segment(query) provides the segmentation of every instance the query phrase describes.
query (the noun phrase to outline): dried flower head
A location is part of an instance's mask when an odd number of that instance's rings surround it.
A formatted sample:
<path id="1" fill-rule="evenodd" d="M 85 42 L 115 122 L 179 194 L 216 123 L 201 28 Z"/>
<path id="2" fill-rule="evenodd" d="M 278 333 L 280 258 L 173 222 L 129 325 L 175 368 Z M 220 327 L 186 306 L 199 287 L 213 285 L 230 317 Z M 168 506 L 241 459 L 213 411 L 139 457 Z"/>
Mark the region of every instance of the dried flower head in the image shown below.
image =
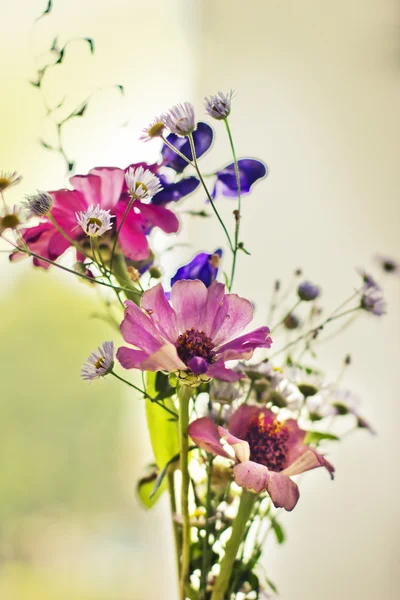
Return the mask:
<path id="1" fill-rule="evenodd" d="M 112 228 L 113 225 L 111 221 L 113 217 L 110 213 L 110 211 L 102 209 L 99 204 L 95 207 L 91 206 L 84 212 L 76 213 L 76 218 L 79 225 L 88 236 L 93 237 L 101 236 Z"/>
<path id="2" fill-rule="evenodd" d="M 185 137 L 191 133 L 196 129 L 196 123 L 195 118 L 194 107 L 190 102 L 185 102 L 182 104 L 175 104 L 163 117 L 164 124 L 173 133 L 181 137 Z"/>
<path id="3" fill-rule="evenodd" d="M 133 198 L 140 200 L 150 199 L 163 189 L 157 176 L 156 176 L 149 170 L 141 166 L 129 169 L 125 176 L 126 183 L 130 194 Z"/>
<path id="4" fill-rule="evenodd" d="M 140 135 L 139 140 L 144 141 L 149 141 L 154 138 L 162 136 L 165 128 L 164 119 L 164 115 L 160 115 L 152 120 L 148 126 L 142 130 L 142 134 Z"/>
<path id="5" fill-rule="evenodd" d="M 51 195 L 46 192 L 38 190 L 36 194 L 26 196 L 26 200 L 23 204 L 27 212 L 29 217 L 42 217 L 46 215 L 51 209 L 53 205 L 53 200 Z"/>
<path id="6" fill-rule="evenodd" d="M 8 188 L 19 183 L 21 181 L 22 177 L 22 176 L 17 174 L 17 172 L 11 172 L 1 171 L 0 174 L 0 192 L 2 192 Z"/>
<path id="7" fill-rule="evenodd" d="M 81 377 L 82 379 L 91 381 L 103 377 L 112 371 L 114 364 L 114 345 L 112 341 L 105 341 L 98 349 L 98 351 L 91 354 L 83 365 L 81 371 Z"/>
<path id="8" fill-rule="evenodd" d="M 234 93 L 232 89 L 231 91 L 225 94 L 220 91 L 216 94 L 204 99 L 204 106 L 207 114 L 213 118 L 217 120 L 222 120 L 226 119 L 229 115 L 231 111 L 231 101 Z"/>
<path id="9" fill-rule="evenodd" d="M 381 290 L 373 287 L 366 290 L 363 294 L 361 298 L 361 308 L 377 316 L 381 316 L 386 313 L 386 304 Z"/>

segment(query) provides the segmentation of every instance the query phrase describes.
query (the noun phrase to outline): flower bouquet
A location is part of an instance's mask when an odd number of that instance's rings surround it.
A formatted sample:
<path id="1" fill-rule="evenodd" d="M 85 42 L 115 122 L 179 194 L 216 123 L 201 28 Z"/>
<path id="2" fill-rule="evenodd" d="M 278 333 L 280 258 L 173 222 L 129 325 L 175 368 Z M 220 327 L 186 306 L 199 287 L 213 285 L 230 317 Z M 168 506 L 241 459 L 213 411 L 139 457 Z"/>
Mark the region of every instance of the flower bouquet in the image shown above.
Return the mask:
<path id="1" fill-rule="evenodd" d="M 104 292 L 111 322 L 118 327 L 122 338 L 117 349 L 112 341 L 101 342 L 82 367 L 81 377 L 89 382 L 107 377 L 116 378 L 146 402 L 146 416 L 155 459 L 136 486 L 144 507 L 150 509 L 164 493 L 170 495 L 170 522 L 174 533 L 179 599 L 208 600 L 267 598 L 277 592 L 261 563 L 263 545 L 270 534 L 281 544 L 285 536 L 279 521 L 280 510 L 293 511 L 299 500 L 300 475 L 320 467 L 333 480 L 335 469 L 324 453 L 345 435 L 360 428 L 374 432 L 359 410 L 357 399 L 341 382 L 352 358 L 344 356 L 339 378 L 331 382 L 318 363 L 315 348 L 320 341 L 339 333 L 361 315 L 380 316 L 386 311 L 381 287 L 367 272 L 359 270 L 355 286 L 341 304 L 325 316 L 319 303 L 321 289 L 296 271 L 288 290 L 277 280 L 271 295 L 267 324 L 252 328 L 253 302 L 235 293 L 235 269 L 253 260 L 241 235 L 241 221 L 246 211 L 246 199 L 254 184 L 267 176 L 267 166 L 259 159 L 237 158 L 229 121 L 233 94 L 220 93 L 205 100 L 205 112 L 225 134 L 232 153 L 231 163 L 206 176 L 198 163 L 213 143 L 214 131 L 208 123 L 196 121 L 193 105 L 185 101 L 155 119 L 143 132 L 141 140 L 162 142 L 160 159 L 156 164 L 137 163 L 124 168 L 96 167 L 87 174 L 71 176 L 69 189 L 31 194 L 22 207 L 9 208 L 5 200 L 7 189 L 20 181 L 17 173 L 1 173 L 0 188 L 3 204 L 0 215 L 0 235 L 11 245 L 10 262 L 32 257 L 35 266 L 46 270 L 54 266 Z M 174 208 L 196 190 L 202 193 L 221 228 L 221 249 L 202 248 L 191 262 L 179 268 L 171 281 L 164 281 L 153 242 L 155 232 L 177 233 L 180 224 Z M 235 203 L 230 222 L 225 222 L 217 206 L 224 201 Z M 381 257 L 384 271 L 398 271 L 396 262 Z M 195 218 L 202 218 L 208 213 L 188 211 Z M 60 260 L 68 250 L 72 261 Z"/>

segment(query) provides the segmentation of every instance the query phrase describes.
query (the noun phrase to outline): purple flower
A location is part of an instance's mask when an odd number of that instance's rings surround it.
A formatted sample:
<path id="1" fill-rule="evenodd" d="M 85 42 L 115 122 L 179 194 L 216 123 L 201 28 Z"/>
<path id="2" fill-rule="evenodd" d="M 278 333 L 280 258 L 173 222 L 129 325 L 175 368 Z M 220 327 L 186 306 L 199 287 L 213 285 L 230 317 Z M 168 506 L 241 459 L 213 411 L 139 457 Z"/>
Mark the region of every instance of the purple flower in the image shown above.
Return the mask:
<path id="1" fill-rule="evenodd" d="M 400 275 L 400 263 L 396 260 L 388 256 L 382 255 L 376 255 L 375 258 L 376 261 L 384 272 L 392 274 Z"/>
<path id="2" fill-rule="evenodd" d="M 361 298 L 361 308 L 377 316 L 380 316 L 386 313 L 386 304 L 384 300 L 383 295 L 381 290 L 374 287 L 372 288 L 366 289 Z"/>
<path id="3" fill-rule="evenodd" d="M 141 309 L 130 301 L 126 301 L 125 317 L 121 325 L 121 330 L 124 340 L 136 348 L 119 347 L 117 357 L 123 367 L 127 369 L 135 368 L 144 371 L 161 371 L 175 372 L 181 380 L 192 385 L 215 378 L 227 381 L 238 381 L 243 375 L 225 366 L 225 362 L 240 359 L 249 360 L 256 348 L 269 348 L 272 343 L 268 327 L 261 327 L 248 333 L 235 337 L 244 330 L 253 318 L 253 308 L 249 301 L 234 294 L 225 294 L 225 285 L 214 281 L 208 289 L 201 281 L 179 280 L 173 286 L 171 292 L 171 305 L 167 300 L 163 287 L 159 284 L 144 293 L 141 300 Z"/>
<path id="4" fill-rule="evenodd" d="M 311 301 L 317 298 L 320 294 L 320 289 L 321 288 L 309 281 L 303 281 L 298 287 L 297 293 L 300 299 L 304 301 Z"/>
<path id="5" fill-rule="evenodd" d="M 201 253 L 195 256 L 191 262 L 179 268 L 174 276 L 171 280 L 171 286 L 177 281 L 182 279 L 191 280 L 197 279 L 203 282 L 206 287 L 210 287 L 211 283 L 217 278 L 219 262 L 222 255 L 222 249 L 217 249 L 213 254 Z"/>
<path id="6" fill-rule="evenodd" d="M 106 341 L 98 349 L 98 351 L 92 353 L 82 367 L 81 372 L 81 377 L 82 379 L 91 381 L 103 377 L 112 371 L 114 364 L 114 345 L 112 341 Z"/>
<path id="7" fill-rule="evenodd" d="M 165 176 L 161 175 L 159 178 L 162 185 L 163 189 L 154 196 L 151 201 L 151 204 L 160 205 L 164 205 L 172 201 L 178 201 L 183 197 L 195 191 L 200 183 L 198 179 L 193 176 L 186 178 L 184 178 L 176 182 L 169 183 Z"/>
<path id="8" fill-rule="evenodd" d="M 233 95 L 233 89 L 231 91 L 225 94 L 220 91 L 215 95 L 213 95 L 208 98 L 206 96 L 204 103 L 205 109 L 208 115 L 217 120 L 222 120 L 226 119 L 229 115 L 231 110 L 231 102 Z"/>
<path id="9" fill-rule="evenodd" d="M 334 468 L 321 454 L 303 443 L 307 432 L 299 428 L 296 419 L 278 422 L 274 412 L 251 405 L 242 405 L 232 416 L 229 423 L 229 430 L 219 427 L 208 417 L 199 418 L 189 426 L 189 434 L 196 445 L 210 453 L 228 458 L 236 462 L 233 471 L 236 484 L 257 493 L 267 491 L 275 507 L 291 511 L 296 505 L 299 498 L 299 488 L 289 477 L 320 467 L 325 467 L 333 478 Z M 234 459 L 226 452 L 219 438 L 223 438 L 236 454 Z"/>
<path id="10" fill-rule="evenodd" d="M 364 286 L 364 290 L 369 290 L 367 289 L 373 288 L 377 290 L 381 290 L 381 288 L 374 278 L 363 269 L 360 268 L 356 270 L 362 278 Z"/>
<path id="11" fill-rule="evenodd" d="M 241 194 L 244 195 L 250 193 L 252 187 L 255 182 L 265 177 L 268 173 L 267 166 L 262 162 L 256 159 L 239 159 L 238 162 L 240 176 Z M 237 186 L 235 168 L 234 163 L 231 163 L 224 168 L 216 173 L 217 179 L 212 195 L 213 199 L 219 194 L 228 197 L 237 197 Z"/>
<path id="12" fill-rule="evenodd" d="M 181 137 L 187 136 L 196 129 L 196 125 L 194 107 L 190 102 L 185 102 L 182 104 L 176 104 L 162 116 L 163 121 L 166 127 L 169 128 L 171 132 Z"/>
<path id="13" fill-rule="evenodd" d="M 192 133 L 197 157 L 200 158 L 212 145 L 214 135 L 213 130 L 208 124 L 201 122 L 197 123 L 197 129 Z M 179 173 L 181 173 L 188 166 L 187 162 L 166 145 L 163 145 L 161 153 L 163 160 L 163 166 L 169 167 Z M 182 138 L 172 132 L 166 139 L 191 161 L 193 158 L 188 138 Z"/>

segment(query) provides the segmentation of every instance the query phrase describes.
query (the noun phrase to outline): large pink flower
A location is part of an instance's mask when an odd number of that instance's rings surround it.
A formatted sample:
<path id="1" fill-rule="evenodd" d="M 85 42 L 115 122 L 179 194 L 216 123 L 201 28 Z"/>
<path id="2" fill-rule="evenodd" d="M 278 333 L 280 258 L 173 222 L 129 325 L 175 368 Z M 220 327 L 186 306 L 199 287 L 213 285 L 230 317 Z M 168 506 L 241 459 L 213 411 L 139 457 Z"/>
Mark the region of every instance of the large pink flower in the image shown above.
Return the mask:
<path id="1" fill-rule="evenodd" d="M 260 347 L 269 348 L 272 342 L 268 327 L 261 327 L 253 331 L 237 337 L 251 321 L 253 317 L 253 308 L 249 301 L 234 294 L 225 294 L 225 285 L 214 281 L 208 289 L 200 280 L 179 280 L 171 288 L 171 305 L 167 299 L 161 283 L 143 294 L 140 308 L 130 301 L 126 301 L 125 317 L 121 325 L 121 330 L 124 340 L 137 348 L 120 347 L 116 356 L 124 368 L 137 368 L 141 370 L 179 372 L 182 379 L 193 375 L 221 379 L 227 381 L 237 381 L 242 375 L 225 366 L 225 362 L 237 359 L 249 359 L 253 354 L 254 349 Z"/>
<path id="2" fill-rule="evenodd" d="M 249 405 L 243 405 L 232 415 L 229 425 L 229 430 L 218 426 L 208 417 L 198 419 L 189 426 L 189 434 L 197 445 L 208 452 L 234 460 L 236 464 L 233 469 L 235 482 L 239 485 L 257 493 L 267 491 L 275 507 L 282 507 L 289 511 L 293 510 L 299 498 L 299 488 L 289 477 L 320 467 L 325 467 L 333 478 L 334 468 L 324 457 L 315 450 L 304 444 L 305 431 L 300 429 L 295 419 L 280 422 L 272 411 Z M 222 437 L 233 449 L 235 458 L 228 454 L 221 442 Z"/>
<path id="3" fill-rule="evenodd" d="M 78 241 L 86 236 L 77 224 L 76 213 L 87 210 L 90 205 L 97 206 L 110 211 L 115 217 L 115 227 L 118 228 L 127 207 L 129 196 L 125 178 L 125 170 L 112 167 L 99 167 L 93 169 L 86 175 L 77 175 L 70 178 L 70 182 L 74 189 L 65 189 L 49 192 L 53 200 L 52 215 L 61 228 L 74 240 Z M 149 257 L 149 247 L 146 235 L 152 226 L 157 226 L 167 233 L 177 232 L 179 225 L 178 219 L 174 213 L 161 205 L 155 205 L 135 200 L 120 232 L 119 243 L 125 256 L 138 262 Z M 63 235 L 58 231 L 48 218 L 44 217 L 43 222 L 36 226 L 25 230 L 22 235 L 30 249 L 37 254 L 54 261 L 65 252 L 70 245 Z M 156 174 L 159 166 L 140 163 L 131 167 L 142 166 Z M 34 258 L 34 264 L 48 269 L 48 263 Z M 78 256 L 78 260 L 82 260 L 83 256 Z M 18 257 L 14 253 L 13 258 Z"/>

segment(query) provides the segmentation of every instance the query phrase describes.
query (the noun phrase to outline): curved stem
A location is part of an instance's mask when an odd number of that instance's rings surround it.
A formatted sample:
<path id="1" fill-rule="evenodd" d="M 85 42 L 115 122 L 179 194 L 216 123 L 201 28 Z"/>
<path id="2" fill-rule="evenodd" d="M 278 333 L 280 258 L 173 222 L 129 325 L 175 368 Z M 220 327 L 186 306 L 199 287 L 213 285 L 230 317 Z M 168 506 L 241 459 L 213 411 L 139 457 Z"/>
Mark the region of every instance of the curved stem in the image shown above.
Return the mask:
<path id="1" fill-rule="evenodd" d="M 166 145 L 175 153 L 178 155 L 190 165 L 193 167 L 195 167 L 194 163 L 189 159 L 174 146 L 163 136 L 161 136 L 161 138 L 165 144 Z"/>
<path id="2" fill-rule="evenodd" d="M 67 234 L 58 223 L 50 212 L 46 215 L 54 226 L 65 239 L 69 242 L 71 246 L 75 247 L 77 251 L 84 255 L 87 258 L 91 258 L 86 252 L 85 250 L 80 247 L 80 245 Z"/>
<path id="3" fill-rule="evenodd" d="M 195 147 L 192 133 L 188 137 L 190 144 L 194 162 L 194 166 L 196 170 L 197 174 L 211 204 L 213 210 L 224 231 L 228 241 L 230 249 L 234 254 L 234 248 L 228 231 L 218 211 L 206 185 L 200 171 L 197 160 Z"/>
<path id="4" fill-rule="evenodd" d="M 231 277 L 229 285 L 229 291 L 232 290 L 235 273 L 236 264 L 238 247 L 239 243 L 239 237 L 241 214 L 241 189 L 240 172 L 235 150 L 232 136 L 227 117 L 225 120 L 225 124 L 231 148 L 234 161 L 234 165 L 236 178 L 237 190 L 238 205 L 237 212 L 235 215 L 236 226 L 235 229 L 235 243 L 233 253 L 233 260 L 232 264 Z"/>
<path id="5" fill-rule="evenodd" d="M 123 378 L 113 371 L 110 371 L 110 375 L 111 374 L 119 380 L 124 383 L 131 387 L 142 394 L 143 394 L 144 397 L 148 399 L 152 402 L 157 404 L 158 405 L 170 414 L 175 418 L 177 419 L 178 415 L 167 407 L 160 401 L 156 399 L 149 395 L 146 391 L 141 389 L 137 386 L 135 385 Z"/>
<path id="6" fill-rule="evenodd" d="M 189 403 L 192 393 L 192 389 L 188 386 L 182 385 L 178 390 L 179 410 L 180 438 L 180 465 L 182 481 L 181 486 L 181 512 L 183 525 L 182 528 L 182 548 L 181 565 L 180 588 L 180 600 L 186 600 L 186 586 L 189 581 L 190 551 L 190 531 L 189 508 L 189 489 L 190 479 L 188 469 L 188 459 L 189 437 L 188 433 L 189 417 Z"/>
<path id="7" fill-rule="evenodd" d="M 251 515 L 257 496 L 258 495 L 243 489 L 240 503 L 238 513 L 233 523 L 231 536 L 228 541 L 225 548 L 225 553 L 220 563 L 220 573 L 217 579 L 212 593 L 211 600 L 224 600 L 229 583 L 235 559 L 246 529 L 246 525 Z"/>

